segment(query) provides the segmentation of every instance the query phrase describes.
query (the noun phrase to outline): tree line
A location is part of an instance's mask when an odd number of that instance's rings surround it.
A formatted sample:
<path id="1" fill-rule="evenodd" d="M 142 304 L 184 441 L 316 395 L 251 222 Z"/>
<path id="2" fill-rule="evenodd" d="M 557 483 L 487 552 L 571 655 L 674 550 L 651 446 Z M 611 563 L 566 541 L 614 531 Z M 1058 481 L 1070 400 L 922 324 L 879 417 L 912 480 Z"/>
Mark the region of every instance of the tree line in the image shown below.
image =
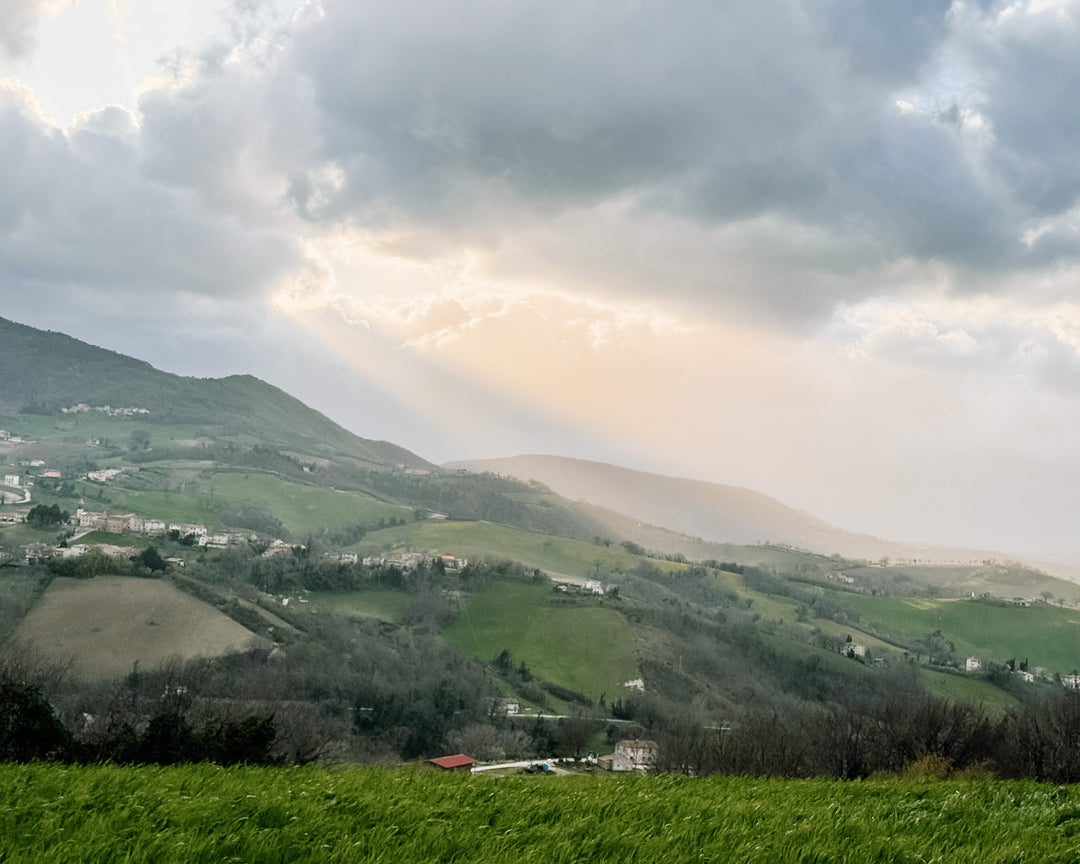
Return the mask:
<path id="1" fill-rule="evenodd" d="M 659 753 L 656 770 L 696 775 L 723 774 L 786 777 L 864 778 L 874 774 L 929 775 L 940 777 L 994 777 L 1068 783 L 1080 782 L 1080 692 L 1062 690 L 1030 704 L 1015 707 L 994 719 L 980 706 L 948 701 L 912 689 L 869 700 L 824 703 L 797 703 L 751 711 L 729 724 L 706 725 L 687 715 L 670 718 L 658 735 Z"/>

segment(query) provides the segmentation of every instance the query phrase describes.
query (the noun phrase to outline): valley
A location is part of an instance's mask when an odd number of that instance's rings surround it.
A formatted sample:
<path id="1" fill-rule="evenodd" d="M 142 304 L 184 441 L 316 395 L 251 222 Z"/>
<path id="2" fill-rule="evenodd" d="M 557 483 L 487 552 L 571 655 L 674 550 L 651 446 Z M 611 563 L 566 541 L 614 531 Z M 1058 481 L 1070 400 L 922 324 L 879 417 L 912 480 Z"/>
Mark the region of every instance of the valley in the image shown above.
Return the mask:
<path id="1" fill-rule="evenodd" d="M 735 492 L 570 460 L 533 459 L 525 465 L 562 471 L 518 478 L 503 470 L 520 463 L 439 467 L 391 445 L 357 438 L 260 381 L 229 380 L 227 408 L 220 382 L 180 379 L 59 336 L 19 333 L 54 345 L 32 349 L 109 370 L 107 388 L 96 390 L 95 378 L 45 375 L 36 386 L 44 398 L 0 417 L 7 503 L 0 507 L 0 632 L 14 668 L 32 669 L 65 719 L 93 715 L 127 699 L 129 723 L 154 716 L 153 687 L 183 686 L 185 713 L 208 720 L 220 709 L 275 713 L 282 757 L 358 760 L 410 759 L 457 747 L 496 757 L 603 752 L 621 735 L 652 736 L 672 747 L 672 729 L 744 727 L 776 711 L 797 720 L 834 706 L 872 705 L 901 690 L 920 698 L 974 706 L 994 719 L 1032 709 L 1080 684 L 1080 586 L 1016 562 L 985 559 L 966 563 L 859 557 L 762 540 L 726 527 L 737 523 L 790 539 L 783 526 L 822 524 L 745 490 Z M 87 527 L 25 521 L 38 506 L 74 516 Z M 625 513 L 611 509 L 623 480 Z M 493 713 L 492 705 L 513 702 L 513 713 Z M 585 472 L 575 487 L 568 478 L 575 467 Z M 562 718 L 550 729 L 538 716 Z M 150 384 L 173 394 L 165 402 Z M 250 415 L 235 407 L 260 404 Z"/>

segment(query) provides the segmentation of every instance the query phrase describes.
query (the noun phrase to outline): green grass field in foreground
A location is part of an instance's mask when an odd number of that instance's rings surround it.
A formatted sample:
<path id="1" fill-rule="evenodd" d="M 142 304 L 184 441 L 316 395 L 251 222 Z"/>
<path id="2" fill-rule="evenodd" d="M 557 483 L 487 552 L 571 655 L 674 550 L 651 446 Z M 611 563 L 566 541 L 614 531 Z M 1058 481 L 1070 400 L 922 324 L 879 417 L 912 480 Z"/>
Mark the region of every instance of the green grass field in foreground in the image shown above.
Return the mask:
<path id="1" fill-rule="evenodd" d="M 514 582 L 497 582 L 471 600 L 468 606 L 445 632 L 446 637 L 464 652 L 483 660 L 491 660 L 505 648 L 511 652 L 515 663 L 522 662 L 543 678 L 587 695 L 596 700 L 602 695 L 611 702 L 625 694 L 624 683 L 640 676 L 633 630 L 622 615 L 610 608 L 594 606 L 578 607 L 551 607 L 546 602 L 552 594 L 552 586 L 546 583 L 537 585 Z"/>
<path id="2" fill-rule="evenodd" d="M 1024 781 L 787 781 L 740 778 L 624 777 L 486 777 L 479 775 L 444 775 L 422 770 L 342 769 L 225 769 L 206 765 L 171 768 L 67 767 L 0 765 L 0 861 L 42 864 L 85 862 L 342 862 L 620 862 L 878 862 L 1075 862 L 1080 856 L 1080 790 Z"/>

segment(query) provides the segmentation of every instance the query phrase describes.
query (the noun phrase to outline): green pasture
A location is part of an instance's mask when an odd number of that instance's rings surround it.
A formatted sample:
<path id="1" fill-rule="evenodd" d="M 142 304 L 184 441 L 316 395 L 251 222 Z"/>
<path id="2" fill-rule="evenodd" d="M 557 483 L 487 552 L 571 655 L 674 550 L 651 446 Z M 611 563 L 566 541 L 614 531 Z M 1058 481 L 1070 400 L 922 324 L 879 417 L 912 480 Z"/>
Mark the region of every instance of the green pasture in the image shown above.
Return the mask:
<path id="1" fill-rule="evenodd" d="M 409 599 L 408 595 L 400 591 L 375 589 L 369 591 L 309 592 L 306 596 L 309 610 L 317 613 L 324 612 L 359 618 L 372 618 L 393 623 L 400 622 Z"/>
<path id="2" fill-rule="evenodd" d="M 751 610 L 760 613 L 764 620 L 797 623 L 796 609 L 799 604 L 789 597 L 763 593 L 746 588 L 740 575 L 726 571 L 719 571 L 714 577 L 719 584 L 752 602 Z M 890 644 L 860 629 L 828 619 L 815 618 L 803 625 L 808 629 L 816 628 L 829 635 L 844 638 L 849 635 L 857 642 L 876 650 L 895 650 L 896 646 Z"/>
<path id="3" fill-rule="evenodd" d="M 62 528 L 55 526 L 43 529 L 39 529 L 25 523 L 0 526 L 0 538 L 2 545 L 19 546 L 35 543 L 45 543 L 51 545 L 55 544 L 56 539 Z"/>
<path id="4" fill-rule="evenodd" d="M 903 574 L 920 583 L 939 586 L 956 592 L 981 594 L 988 592 L 1001 599 L 1010 600 L 1014 597 L 1039 598 L 1044 591 L 1074 603 L 1080 600 L 1080 585 L 1026 567 L 997 564 L 969 565 L 940 565 L 895 565 L 885 568 L 866 568 L 871 572 Z M 853 570 L 849 573 L 858 578 L 861 571 Z"/>
<path id="5" fill-rule="evenodd" d="M 999 716 L 1009 709 L 1020 706 L 1019 700 L 995 685 L 977 678 L 927 669 L 920 669 L 919 673 L 921 683 L 930 694 L 954 702 L 968 703 L 982 706 L 992 715 Z"/>
<path id="6" fill-rule="evenodd" d="M 1021 861 L 1070 864 L 1080 858 L 1080 793 L 1075 788 L 1030 782 L 893 780 L 855 782 L 737 778 L 522 776 L 449 775 L 427 770 L 177 767 L 69 767 L 37 764 L 0 766 L 0 858 L 6 862 L 73 864 L 80 862 L 294 862 L 532 862 L 546 864 L 698 861 L 791 864 L 813 862 L 949 862 L 953 864 L 999 864 Z"/>
<path id="7" fill-rule="evenodd" d="M 596 545 L 580 541 L 529 532 L 495 523 L 476 521 L 424 521 L 371 533 L 353 548 L 365 555 L 380 554 L 400 549 L 436 554 L 449 554 L 472 559 L 510 559 L 553 574 L 582 578 L 603 577 L 617 570 L 631 569 L 637 565 L 639 559 L 621 547 Z M 660 561 L 655 563 L 663 570 L 681 570 L 683 565 Z"/>
<path id="8" fill-rule="evenodd" d="M 89 511 L 105 511 L 115 514 L 133 512 L 148 518 L 160 519 L 168 523 L 191 524 L 202 524 L 212 531 L 224 527 L 220 519 L 214 511 L 209 496 L 199 492 L 173 492 L 154 490 L 141 491 L 128 489 L 116 484 L 93 484 L 101 491 L 102 499 L 85 495 L 85 508 Z"/>
<path id="9" fill-rule="evenodd" d="M 333 530 L 357 524 L 373 524 L 382 519 L 397 518 L 411 520 L 414 514 L 411 508 L 386 503 L 359 492 L 349 492 L 294 483 L 271 474 L 254 472 L 225 472 L 214 474 L 211 487 L 214 497 L 265 509 L 282 522 L 297 536 L 317 532 L 322 529 Z"/>
<path id="10" fill-rule="evenodd" d="M 1027 658 L 1031 667 L 1042 666 L 1052 671 L 1067 673 L 1080 667 L 1080 611 L 1039 602 L 1026 607 L 971 600 L 953 600 L 853 595 L 844 597 L 860 614 L 862 627 L 886 639 L 913 642 L 929 632 L 939 630 L 955 644 L 958 659 L 974 656 L 1000 663 L 1013 657 L 1019 662 Z"/>
<path id="11" fill-rule="evenodd" d="M 465 653 L 483 660 L 491 660 L 505 648 L 511 652 L 515 663 L 523 662 L 540 677 L 589 696 L 596 701 L 602 694 L 610 701 L 623 693 L 625 682 L 639 677 L 634 634 L 628 622 L 614 609 L 598 606 L 548 606 L 553 589 L 550 584 L 530 584 L 506 581 L 496 583 L 472 599 L 467 607 L 444 633 L 448 639 Z"/>
<path id="12" fill-rule="evenodd" d="M 132 430 L 139 429 L 148 432 L 151 449 L 182 441 L 189 441 L 205 434 L 205 430 L 196 424 L 162 424 L 155 422 L 154 415 L 125 416 L 111 417 L 95 412 L 62 416 L 22 415 L 3 421 L 11 425 L 4 426 L 11 434 L 55 448 L 65 445 L 84 445 L 91 440 L 107 440 L 111 445 L 122 448 L 128 447 Z M 116 407 L 139 407 L 133 405 L 115 406 Z"/>
<path id="13" fill-rule="evenodd" d="M 825 633 L 842 639 L 850 635 L 853 641 L 866 646 L 875 651 L 902 651 L 897 646 L 882 640 L 863 630 L 846 624 L 841 624 L 829 619 L 815 618 L 810 621 L 810 626 L 818 628 Z"/>
<path id="14" fill-rule="evenodd" d="M 144 548 L 150 545 L 160 546 L 160 538 L 137 532 L 125 531 L 116 533 L 100 530 L 95 530 L 83 535 L 73 542 L 79 545 L 91 546 L 101 544 L 124 547 L 137 547 Z"/>

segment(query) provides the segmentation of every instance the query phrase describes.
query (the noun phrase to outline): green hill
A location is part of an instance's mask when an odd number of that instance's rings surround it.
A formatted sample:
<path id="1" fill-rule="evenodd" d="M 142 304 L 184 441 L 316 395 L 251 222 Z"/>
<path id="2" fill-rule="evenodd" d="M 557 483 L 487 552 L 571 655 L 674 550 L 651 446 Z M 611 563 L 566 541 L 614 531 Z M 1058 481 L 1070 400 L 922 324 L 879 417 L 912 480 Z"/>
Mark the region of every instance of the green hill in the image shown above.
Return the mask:
<path id="1" fill-rule="evenodd" d="M 345 456 L 366 464 L 431 469 L 431 464 L 397 445 L 360 438 L 272 385 L 246 374 L 217 379 L 198 379 L 165 373 L 142 361 L 90 345 L 63 334 L 42 331 L 0 318 L 0 344 L 4 345 L 3 386 L 0 390 L 0 416 L 22 414 L 41 415 L 74 420 L 79 416 L 63 412 L 83 403 L 91 408 L 142 409 L 150 413 L 124 416 L 128 432 L 137 424 L 155 426 L 182 425 L 198 427 L 204 438 L 246 440 L 283 448 L 294 448 L 310 456 Z"/>
<path id="2" fill-rule="evenodd" d="M 372 532 L 354 548 L 366 556 L 398 551 L 414 551 L 435 554 L 450 554 L 466 558 L 485 558 L 513 560 L 557 576 L 568 576 L 582 579 L 606 576 L 615 570 L 630 569 L 637 565 L 638 557 L 618 546 L 604 546 L 567 538 L 537 533 L 489 522 L 425 521 Z M 666 569 L 677 569 L 683 565 L 668 562 L 657 562 Z"/>
<path id="3" fill-rule="evenodd" d="M 914 643 L 929 632 L 940 630 L 944 637 L 954 643 L 957 656 L 961 659 L 971 656 L 1000 663 L 1012 658 L 1019 662 L 1028 659 L 1033 670 L 1037 665 L 1061 673 L 1068 673 L 1080 668 L 1080 615 L 1077 611 L 1040 602 L 1024 607 L 1000 601 L 971 599 L 963 600 L 853 596 L 848 600 L 859 612 L 864 626 L 880 635 L 887 634 L 899 641 Z"/>

